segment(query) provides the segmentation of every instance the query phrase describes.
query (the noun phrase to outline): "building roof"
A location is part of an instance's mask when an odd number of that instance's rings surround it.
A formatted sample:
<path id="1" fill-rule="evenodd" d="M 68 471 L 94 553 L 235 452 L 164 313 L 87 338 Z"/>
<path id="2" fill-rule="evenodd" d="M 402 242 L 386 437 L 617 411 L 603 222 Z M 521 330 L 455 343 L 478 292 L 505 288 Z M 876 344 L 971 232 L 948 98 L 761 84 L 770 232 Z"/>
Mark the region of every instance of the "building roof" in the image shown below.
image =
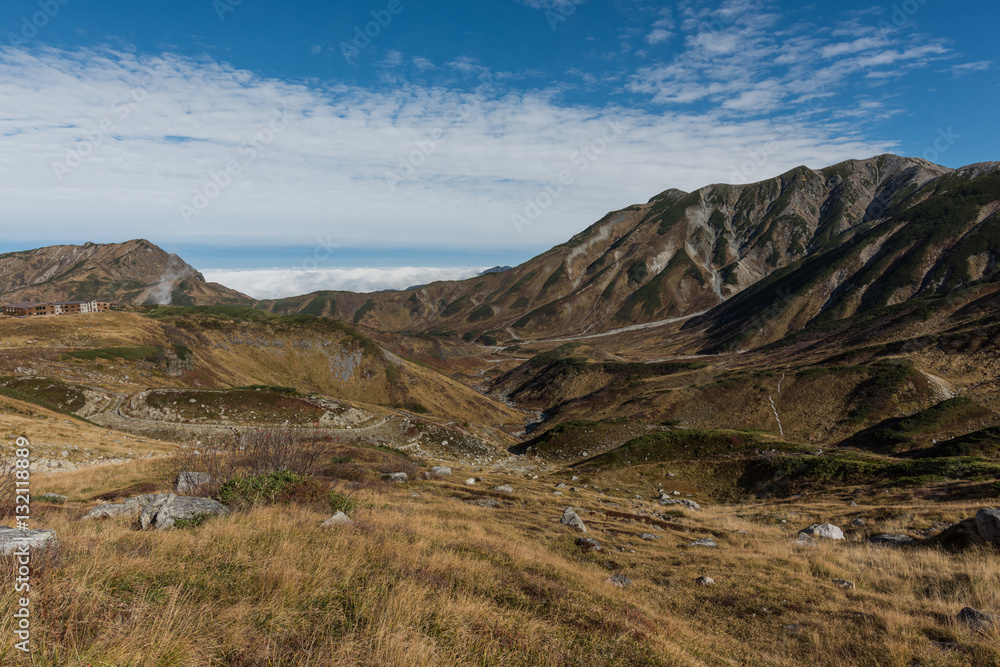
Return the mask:
<path id="1" fill-rule="evenodd" d="M 50 304 L 38 302 L 21 302 L 23 303 L 5 304 L 2 306 L 8 308 L 29 309 L 34 308 L 40 306 L 46 306 Z"/>
<path id="2" fill-rule="evenodd" d="M 79 305 L 93 303 L 95 302 L 91 300 L 83 300 L 81 301 L 63 301 L 53 302 L 53 305 Z"/>

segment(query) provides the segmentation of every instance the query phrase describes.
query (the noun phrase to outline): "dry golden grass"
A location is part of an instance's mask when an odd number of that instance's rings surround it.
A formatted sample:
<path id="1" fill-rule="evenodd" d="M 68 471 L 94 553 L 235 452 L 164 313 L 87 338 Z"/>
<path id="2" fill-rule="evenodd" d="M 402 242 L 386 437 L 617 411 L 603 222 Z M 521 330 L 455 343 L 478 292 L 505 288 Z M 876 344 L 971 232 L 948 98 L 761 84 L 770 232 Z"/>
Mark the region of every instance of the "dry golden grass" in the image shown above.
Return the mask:
<path id="1" fill-rule="evenodd" d="M 57 557 L 33 574 L 34 665 L 781 665 L 1000 665 L 997 631 L 976 635 L 952 620 L 962 606 L 1000 612 L 1000 556 L 995 549 L 952 555 L 935 550 L 873 548 L 860 541 L 867 531 L 846 542 L 803 546 L 791 543 L 797 530 L 820 519 L 847 526 L 852 516 L 870 516 L 869 532 L 913 530 L 941 519 L 952 521 L 971 515 L 978 506 L 960 502 L 849 507 L 838 498 L 714 507 L 670 520 L 678 529 L 643 522 L 664 508 L 649 502 L 601 495 L 592 488 L 556 498 L 550 482 L 494 473 L 472 488 L 461 482 L 471 471 L 457 469 L 453 478 L 362 487 L 353 527 L 318 528 L 330 512 L 315 506 L 285 505 L 262 507 L 211 520 L 196 528 L 150 533 L 137 532 L 127 521 L 79 522 L 80 505 L 38 506 L 32 525 L 56 528 L 61 543 Z M 91 497 L 138 482 L 168 483 L 172 462 L 162 460 L 50 476 L 46 486 L 75 498 Z M 574 545 L 579 533 L 557 522 L 563 507 L 576 506 L 605 551 L 587 554 Z M 14 608 L 13 586 L 0 582 L 0 608 Z M 618 589 L 606 581 L 614 571 L 628 575 L 634 585 Z M 0 664 L 17 664 L 11 641 L 0 645 Z M 686 546 L 703 535 L 714 537 L 717 550 Z M 462 500 L 494 498 L 504 506 L 485 509 Z M 10 614 L 0 615 L 0 636 L 12 636 Z M 858 588 L 846 592 L 832 583 L 834 577 L 854 581 Z M 490 490 L 500 482 L 514 485 L 513 497 Z M 713 576 L 718 585 L 702 588 L 693 582 L 701 575 Z M 661 535 L 660 540 L 642 541 L 644 531 Z"/>

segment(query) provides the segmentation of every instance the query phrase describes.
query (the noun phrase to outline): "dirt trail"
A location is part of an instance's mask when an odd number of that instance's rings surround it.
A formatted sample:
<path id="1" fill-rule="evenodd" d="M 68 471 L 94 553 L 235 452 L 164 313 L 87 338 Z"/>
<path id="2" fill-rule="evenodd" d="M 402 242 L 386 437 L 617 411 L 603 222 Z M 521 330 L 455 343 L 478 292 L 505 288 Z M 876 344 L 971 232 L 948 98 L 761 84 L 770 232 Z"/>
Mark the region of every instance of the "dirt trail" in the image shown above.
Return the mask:
<path id="1" fill-rule="evenodd" d="M 669 324 L 688 320 L 703 315 L 710 311 L 706 310 L 699 312 L 684 316 L 640 324 L 631 325 L 598 333 L 547 339 L 526 339 L 526 342 L 537 343 L 546 343 L 572 341 L 589 339 L 610 336 L 628 332 L 655 328 Z"/>
<path id="2" fill-rule="evenodd" d="M 917 369 L 930 380 L 933 385 L 938 388 L 940 400 L 947 400 L 956 396 L 957 394 L 952 385 L 947 381 L 942 378 L 923 370 Z"/>

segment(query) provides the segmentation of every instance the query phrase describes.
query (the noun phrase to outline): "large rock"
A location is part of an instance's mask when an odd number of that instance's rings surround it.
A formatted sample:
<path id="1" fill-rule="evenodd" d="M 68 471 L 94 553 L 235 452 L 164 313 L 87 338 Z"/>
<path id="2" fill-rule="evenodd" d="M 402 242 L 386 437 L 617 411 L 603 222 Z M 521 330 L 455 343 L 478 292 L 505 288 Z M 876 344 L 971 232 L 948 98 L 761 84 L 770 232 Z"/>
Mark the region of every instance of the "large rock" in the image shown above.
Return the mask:
<path id="1" fill-rule="evenodd" d="M 695 546 L 713 548 L 717 548 L 718 546 L 716 542 L 710 538 L 700 538 L 688 544 L 688 546 Z"/>
<path id="2" fill-rule="evenodd" d="M 984 540 L 1000 545 L 1000 510 L 993 508 L 982 508 L 977 513 L 975 518 L 977 531 Z"/>
<path id="3" fill-rule="evenodd" d="M 568 507 L 565 509 L 561 519 L 562 524 L 571 526 L 576 528 L 581 532 L 588 532 L 584 523 L 572 508 Z"/>
<path id="4" fill-rule="evenodd" d="M 382 478 L 392 483 L 406 483 L 408 480 L 408 475 L 404 472 L 396 472 L 394 473 L 386 473 L 382 475 Z"/>
<path id="5" fill-rule="evenodd" d="M 25 546 L 30 550 L 42 550 L 57 543 L 55 531 L 43 529 L 22 529 L 0 526 L 0 555 L 6 555 L 14 553 Z"/>
<path id="6" fill-rule="evenodd" d="M 499 492 L 509 494 L 513 494 L 513 489 L 511 485 L 500 485 L 493 487 L 493 490 Z"/>
<path id="7" fill-rule="evenodd" d="M 684 498 L 680 500 L 680 504 L 694 511 L 700 511 L 702 509 L 698 503 L 692 500 Z"/>
<path id="8" fill-rule="evenodd" d="M 188 521 L 197 520 L 206 516 L 228 514 L 229 508 L 212 499 L 187 496 L 178 496 L 174 494 L 160 494 L 153 497 L 143 508 L 139 518 L 140 527 L 144 530 L 152 529 L 163 530 L 172 527 L 179 520 Z"/>
<path id="9" fill-rule="evenodd" d="M 175 489 L 178 494 L 182 494 L 195 491 L 211 481 L 211 475 L 203 472 L 183 471 L 178 474 L 175 484 Z"/>
<path id="10" fill-rule="evenodd" d="M 453 474 L 451 468 L 446 466 L 436 465 L 431 468 L 431 472 L 438 475 L 444 476 L 448 476 Z"/>
<path id="11" fill-rule="evenodd" d="M 613 575 L 607 579 L 608 582 L 617 587 L 626 587 L 632 585 L 632 581 L 626 576 L 623 574 L 619 573 Z"/>
<path id="12" fill-rule="evenodd" d="M 916 541 L 913 537 L 901 534 L 879 534 L 868 538 L 868 543 L 884 546 L 903 546 L 911 544 Z"/>
<path id="13" fill-rule="evenodd" d="M 592 538 L 585 538 L 581 537 L 576 540 L 576 544 L 586 551 L 595 551 L 599 552 L 603 550 L 601 546 L 597 540 Z"/>
<path id="14" fill-rule="evenodd" d="M 845 536 L 841 528 L 829 523 L 824 523 L 820 524 L 814 524 L 798 532 L 800 536 L 805 535 L 810 537 L 814 537 L 835 540 L 844 540 Z"/>
<path id="15" fill-rule="evenodd" d="M 127 499 L 120 503 L 105 503 L 98 506 L 89 511 L 81 520 L 87 520 L 109 518 L 123 517 L 135 518 L 139 515 L 143 507 L 149 503 L 156 496 L 148 494 L 138 496 Z"/>

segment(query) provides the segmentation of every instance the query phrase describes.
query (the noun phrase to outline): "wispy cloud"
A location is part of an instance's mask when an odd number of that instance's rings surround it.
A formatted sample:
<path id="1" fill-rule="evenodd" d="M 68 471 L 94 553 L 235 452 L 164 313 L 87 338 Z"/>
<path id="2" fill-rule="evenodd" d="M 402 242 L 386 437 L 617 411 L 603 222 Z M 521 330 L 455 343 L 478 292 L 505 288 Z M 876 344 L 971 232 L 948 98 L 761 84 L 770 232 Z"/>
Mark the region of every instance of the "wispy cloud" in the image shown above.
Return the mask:
<path id="1" fill-rule="evenodd" d="M 448 69 L 474 79 L 494 82 L 477 92 L 410 84 L 402 75 L 381 90 L 334 84 L 308 86 L 259 77 L 217 62 L 166 55 L 150 58 L 106 50 L 62 51 L 48 48 L 29 52 L 0 48 L 0 102 L 6 110 L 0 121 L 0 194 L 4 202 L 0 223 L 11 244 L 19 241 L 116 240 L 145 235 L 155 240 L 236 245 L 303 245 L 317 236 L 333 236 L 341 246 L 413 246 L 533 248 L 563 241 L 609 210 L 644 200 L 669 186 L 690 189 L 729 179 L 734 162 L 764 142 L 782 142 L 761 178 L 802 163 L 816 166 L 893 149 L 890 142 L 868 141 L 823 122 L 735 118 L 716 113 L 693 113 L 564 103 L 558 89 L 507 90 L 487 68 L 467 58 L 450 62 Z M 776 103 L 781 95 L 773 81 L 759 79 L 744 87 L 688 81 L 672 94 L 696 98 L 726 94 L 732 110 Z M 574 171 L 574 182 L 534 225 L 516 234 L 510 216 L 567 169 Z M 620 137 L 578 174 L 571 160 L 594 145 L 612 121 L 624 128 Z M 385 175 L 405 162 L 416 168 L 391 191 Z M 186 225 L 178 206 L 195 203 L 200 192 L 206 205 Z M 68 164 L 73 153 L 75 166 L 59 180 L 53 165 Z M 712 77 L 731 65 L 726 60 L 705 67 Z"/>

